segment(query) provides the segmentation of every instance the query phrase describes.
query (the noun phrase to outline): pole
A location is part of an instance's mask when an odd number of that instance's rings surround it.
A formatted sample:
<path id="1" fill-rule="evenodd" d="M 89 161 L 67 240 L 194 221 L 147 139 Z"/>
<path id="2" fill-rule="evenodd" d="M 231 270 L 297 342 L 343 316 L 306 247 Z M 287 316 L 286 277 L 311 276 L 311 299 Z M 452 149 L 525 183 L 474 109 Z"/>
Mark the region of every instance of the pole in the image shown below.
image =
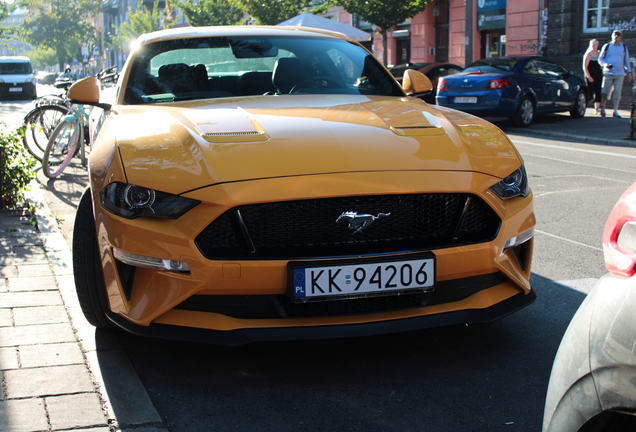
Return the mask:
<path id="1" fill-rule="evenodd" d="M 465 21 L 465 67 L 473 63 L 473 4 L 474 0 L 466 0 L 466 6 L 465 10 L 466 14 Z"/>

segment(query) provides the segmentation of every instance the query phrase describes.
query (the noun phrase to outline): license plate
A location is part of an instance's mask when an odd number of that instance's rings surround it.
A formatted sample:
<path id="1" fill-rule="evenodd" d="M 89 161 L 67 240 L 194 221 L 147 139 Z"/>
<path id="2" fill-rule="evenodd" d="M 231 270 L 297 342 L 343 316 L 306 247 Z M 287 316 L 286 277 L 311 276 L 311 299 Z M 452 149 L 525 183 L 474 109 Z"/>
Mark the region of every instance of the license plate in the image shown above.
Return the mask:
<path id="1" fill-rule="evenodd" d="M 456 97 L 455 99 L 455 103 L 477 103 L 477 97 Z"/>
<path id="2" fill-rule="evenodd" d="M 435 257 L 431 252 L 411 259 L 390 258 L 366 260 L 347 261 L 346 265 L 341 261 L 302 263 L 295 262 L 290 264 L 291 295 L 293 299 L 299 302 L 315 300 L 338 299 L 362 296 L 389 295 L 408 290 L 427 291 L 433 291 L 435 284 Z"/>
<path id="3" fill-rule="evenodd" d="M 9 90 L 9 92 L 21 92 L 22 90 L 22 88 L 18 87 L 10 87 Z"/>

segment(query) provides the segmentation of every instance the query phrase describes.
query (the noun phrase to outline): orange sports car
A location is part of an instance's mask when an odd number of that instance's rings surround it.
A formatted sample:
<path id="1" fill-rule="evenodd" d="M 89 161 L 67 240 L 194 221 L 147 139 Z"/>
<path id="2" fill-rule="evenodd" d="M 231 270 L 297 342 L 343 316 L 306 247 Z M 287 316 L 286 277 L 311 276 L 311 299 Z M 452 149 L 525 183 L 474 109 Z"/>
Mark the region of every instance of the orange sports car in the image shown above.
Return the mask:
<path id="1" fill-rule="evenodd" d="M 78 206 L 73 243 L 76 290 L 86 319 L 97 327 L 121 328 L 136 334 L 231 345 L 260 341 L 345 337 L 395 332 L 462 323 L 487 323 L 505 316 L 533 302 L 536 296 L 529 283 L 535 221 L 531 194 L 522 158 L 508 138 L 495 126 L 471 115 L 427 104 L 409 95 L 430 90 L 431 83 L 421 72 L 406 71 L 401 87 L 369 51 L 341 34 L 309 28 L 234 26 L 168 30 L 141 36 L 122 69 L 112 105 L 100 102 L 99 82 L 90 77 L 73 84 L 68 97 L 80 103 L 104 107 L 89 163 L 90 184 Z"/>

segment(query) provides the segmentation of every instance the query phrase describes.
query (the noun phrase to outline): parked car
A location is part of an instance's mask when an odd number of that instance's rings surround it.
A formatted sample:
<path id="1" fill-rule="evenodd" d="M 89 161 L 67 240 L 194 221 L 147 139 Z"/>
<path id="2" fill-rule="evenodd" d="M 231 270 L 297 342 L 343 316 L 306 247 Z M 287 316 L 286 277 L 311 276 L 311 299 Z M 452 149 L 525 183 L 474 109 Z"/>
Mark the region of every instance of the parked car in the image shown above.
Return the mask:
<path id="1" fill-rule="evenodd" d="M 37 80 L 39 84 L 46 85 L 53 85 L 55 82 L 58 74 L 54 72 L 39 71 L 37 75 Z"/>
<path id="2" fill-rule="evenodd" d="M 405 71 L 410 69 L 419 71 L 424 74 L 430 79 L 433 86 L 433 90 L 421 95 L 415 95 L 430 104 L 435 104 L 437 92 L 438 82 L 441 77 L 452 75 L 462 72 L 464 68 L 455 64 L 445 63 L 409 63 L 405 65 L 400 65 L 389 68 L 389 70 L 400 84 Z"/>
<path id="3" fill-rule="evenodd" d="M 526 58 L 518 57 L 510 57 L 483 59 L 472 64 L 461 73 L 448 77 L 442 78 L 438 84 L 437 104 L 484 117 L 510 117 L 516 126 L 525 127 L 530 125 L 536 115 L 569 111 L 572 117 L 579 118 L 585 116 L 587 101 L 589 96 L 587 87 L 583 79 L 547 58 L 535 56 Z"/>
<path id="4" fill-rule="evenodd" d="M 564 336 L 555 359 L 550 378 L 546 401 L 543 425 L 543 432 L 636 431 L 636 313 L 636 209 L 636 182 L 621 197 L 608 218 L 603 235 L 603 247 L 606 266 L 610 273 L 601 278 L 586 298 L 572 320 Z"/>
<path id="5" fill-rule="evenodd" d="M 22 56 L 0 56 L 0 100 L 4 99 L 13 98 L 30 99 L 32 100 L 37 99 L 37 93 L 36 80 L 32 66 L 29 58 Z"/>
<path id="6" fill-rule="evenodd" d="M 73 242 L 74 275 L 79 302 L 88 321 L 99 327 L 119 327 L 138 334 L 233 345 L 257 341 L 346 337 L 387 333 L 462 323 L 489 323 L 534 302 L 536 295 L 529 282 L 535 220 L 528 180 L 522 158 L 507 137 L 494 125 L 463 113 L 425 104 L 422 100 L 405 96 L 431 90 L 430 79 L 414 70 L 405 72 L 403 89 L 373 55 L 347 36 L 317 29 L 298 27 L 221 26 L 166 30 L 141 36 L 122 69 L 112 108 L 100 101 L 100 84 L 95 76 L 80 80 L 69 89 L 69 99 L 106 108 L 99 121 L 89 164 L 90 185 L 77 208 Z"/>

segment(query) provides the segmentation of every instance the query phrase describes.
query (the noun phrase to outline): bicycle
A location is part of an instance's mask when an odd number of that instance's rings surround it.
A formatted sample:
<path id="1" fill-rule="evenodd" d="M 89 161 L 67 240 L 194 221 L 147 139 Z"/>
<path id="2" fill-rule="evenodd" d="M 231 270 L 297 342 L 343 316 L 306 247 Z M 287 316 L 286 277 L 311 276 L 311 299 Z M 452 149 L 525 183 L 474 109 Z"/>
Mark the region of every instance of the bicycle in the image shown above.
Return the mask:
<path id="1" fill-rule="evenodd" d="M 27 149 L 37 160 L 41 161 L 45 150 L 52 132 L 59 123 L 61 118 L 71 110 L 70 104 L 66 98 L 66 93 L 73 82 L 68 82 L 56 83 L 56 87 L 64 90 L 64 94 L 59 96 L 51 95 L 44 96 L 36 101 L 36 107 L 25 116 L 24 121 L 26 128 L 23 138 L 23 144 Z"/>
<path id="2" fill-rule="evenodd" d="M 85 111 L 81 105 L 77 105 L 72 107 L 70 112 L 62 118 L 60 122 L 52 133 L 50 137 L 42 159 L 42 169 L 45 176 L 52 179 L 60 175 L 73 157 L 80 151 L 82 167 L 86 165 L 85 147 L 84 143 L 85 139 L 85 124 L 84 119 L 89 117 L 89 113 Z"/>
<path id="3" fill-rule="evenodd" d="M 67 99 L 68 90 L 73 83 L 69 74 L 71 69 L 67 69 L 68 79 L 55 83 L 55 87 L 64 91 L 64 93 L 59 95 L 44 95 L 35 102 L 36 107 L 25 116 L 24 121 L 26 128 L 23 138 L 23 144 L 27 149 L 38 161 L 42 161 L 44 153 L 51 135 L 56 127 L 61 121 L 62 117 L 70 113 L 71 109 L 71 105 Z M 117 70 L 117 66 L 113 66 L 98 73 L 97 77 L 104 86 L 111 85 L 117 81 L 119 74 Z"/>

